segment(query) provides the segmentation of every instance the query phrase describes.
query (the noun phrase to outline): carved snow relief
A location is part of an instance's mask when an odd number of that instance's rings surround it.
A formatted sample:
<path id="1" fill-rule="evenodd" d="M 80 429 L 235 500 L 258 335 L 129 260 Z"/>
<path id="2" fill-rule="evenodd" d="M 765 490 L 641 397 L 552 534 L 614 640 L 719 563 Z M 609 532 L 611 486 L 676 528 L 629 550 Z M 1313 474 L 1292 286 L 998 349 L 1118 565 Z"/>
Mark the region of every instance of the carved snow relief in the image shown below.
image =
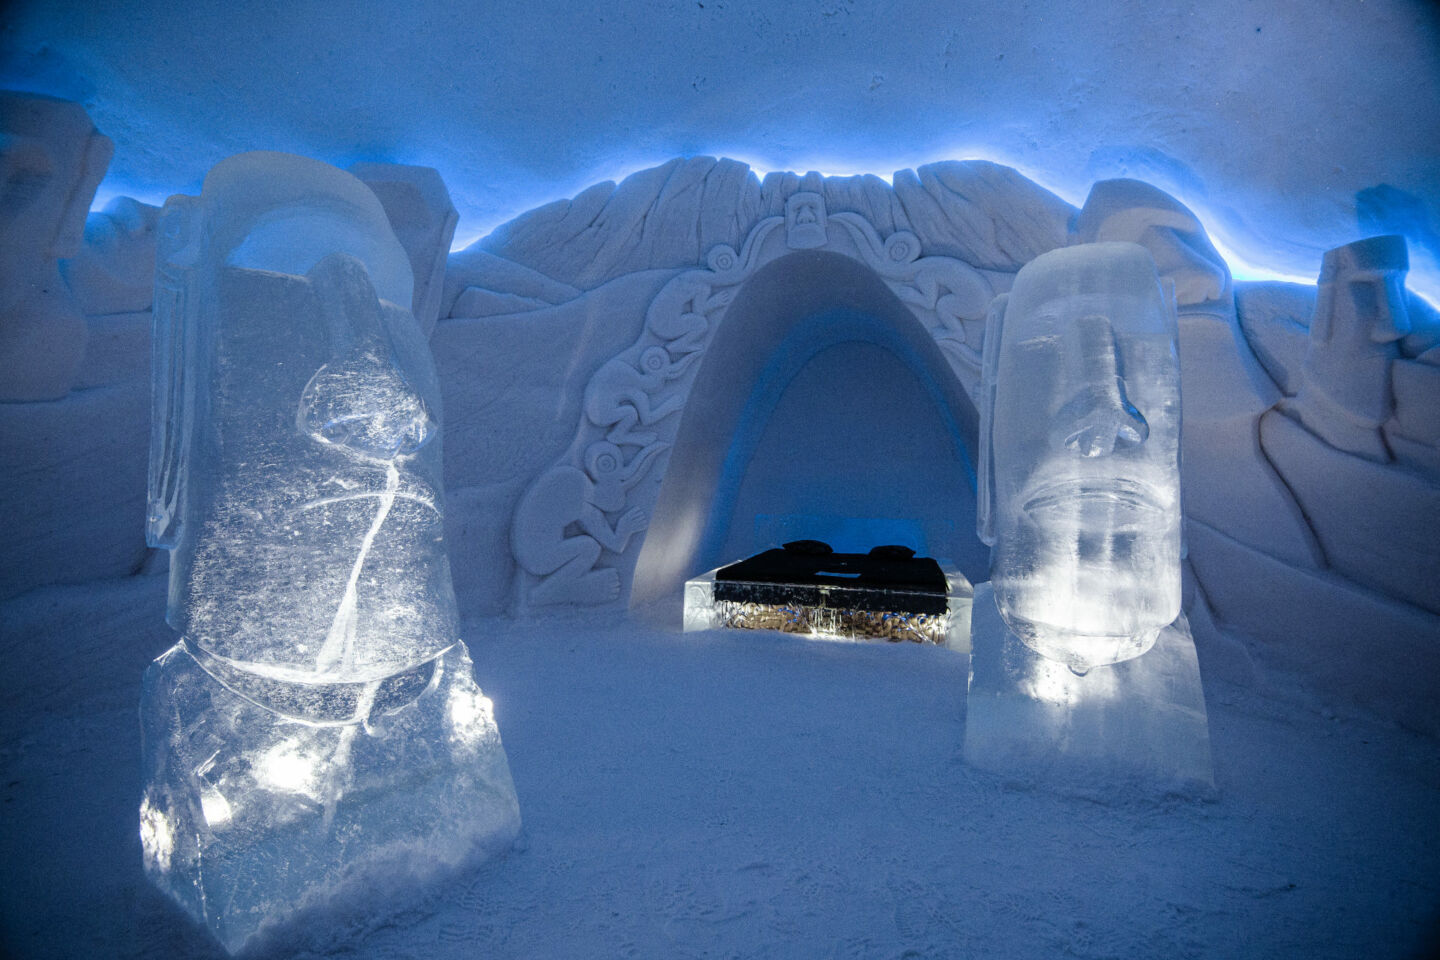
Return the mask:
<path id="1" fill-rule="evenodd" d="M 647 528 L 663 470 L 656 468 L 671 444 L 701 356 L 739 288 L 759 267 L 795 249 L 827 249 L 847 255 L 871 267 L 929 330 L 972 399 L 977 391 L 985 312 L 995 290 L 980 272 L 955 257 L 923 256 L 917 235 L 900 229 L 883 239 L 868 219 L 854 212 L 828 213 L 823 195 L 801 190 L 787 198 L 784 215 L 765 218 L 753 227 L 739 250 L 723 242 L 709 249 L 704 267 L 683 272 L 669 281 L 648 305 L 643 332 L 634 344 L 601 365 L 585 387 L 580 423 L 567 453 L 533 481 L 521 497 L 511 528 L 511 550 L 520 570 L 520 607 L 565 603 L 592 605 L 618 600 L 630 582 L 639 535 Z"/>

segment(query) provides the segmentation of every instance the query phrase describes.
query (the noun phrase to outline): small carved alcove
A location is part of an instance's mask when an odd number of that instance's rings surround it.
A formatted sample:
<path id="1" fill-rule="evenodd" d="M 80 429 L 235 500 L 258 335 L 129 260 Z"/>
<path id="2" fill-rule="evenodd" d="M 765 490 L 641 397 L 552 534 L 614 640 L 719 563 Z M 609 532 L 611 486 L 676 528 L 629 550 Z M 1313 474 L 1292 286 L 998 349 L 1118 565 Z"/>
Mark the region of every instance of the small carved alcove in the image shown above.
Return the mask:
<path id="1" fill-rule="evenodd" d="M 989 553 L 974 535 L 976 409 L 934 338 L 872 268 L 849 256 L 822 250 L 807 250 L 784 255 L 756 271 L 738 291 L 713 337 L 691 387 L 634 574 L 630 603 L 641 604 L 675 594 L 686 577 L 791 539 L 815 538 L 844 550 L 863 550 L 879 543 L 902 543 L 923 553 L 952 559 L 969 577 L 982 579 Z"/>

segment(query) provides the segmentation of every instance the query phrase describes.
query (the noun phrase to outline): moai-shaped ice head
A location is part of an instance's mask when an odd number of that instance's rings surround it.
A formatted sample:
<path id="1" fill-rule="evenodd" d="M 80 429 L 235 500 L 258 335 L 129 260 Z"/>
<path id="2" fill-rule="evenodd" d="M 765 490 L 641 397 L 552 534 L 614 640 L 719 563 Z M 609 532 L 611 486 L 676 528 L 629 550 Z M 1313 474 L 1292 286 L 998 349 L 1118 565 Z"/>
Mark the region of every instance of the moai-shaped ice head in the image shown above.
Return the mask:
<path id="1" fill-rule="evenodd" d="M 78 252 L 89 207 L 114 150 L 110 140 L 98 133 L 80 105 L 48 97 L 0 91 L 0 372 L 0 400 L 38 400 L 58 398 L 68 392 L 83 352 L 86 334 L 82 316 L 66 292 L 57 261 Z"/>
<path id="2" fill-rule="evenodd" d="M 424 336 L 408 310 L 412 287 L 409 261 L 374 194 L 355 177 L 317 161 L 273 152 L 232 156 L 210 171 L 200 197 L 171 197 L 159 220 L 154 335 L 155 387 L 148 533 L 151 544 L 172 549 L 169 620 L 195 647 L 281 681 L 366 681 L 414 666 L 437 655 L 457 640 L 453 594 L 443 542 L 437 381 Z"/>
<path id="3" fill-rule="evenodd" d="M 1359 455 L 1384 460 L 1389 456 L 1379 431 L 1394 409 L 1390 377 L 1391 363 L 1399 354 L 1399 340 L 1411 332 L 1404 281 L 1408 268 L 1407 244 L 1402 236 L 1376 236 L 1330 250 L 1324 255 L 1300 389 L 1290 406 L 1308 428 L 1335 447 Z"/>
<path id="4" fill-rule="evenodd" d="M 1180 402 L 1175 313 L 1146 250 L 1132 243 L 1097 243 L 1059 249 L 1036 258 L 1018 273 L 1011 293 L 991 310 L 985 344 L 982 402 L 980 536 L 992 549 L 991 575 L 998 607 L 1008 626 L 1032 649 L 1079 672 L 1141 655 L 1180 611 L 1181 511 L 1179 466 Z"/>

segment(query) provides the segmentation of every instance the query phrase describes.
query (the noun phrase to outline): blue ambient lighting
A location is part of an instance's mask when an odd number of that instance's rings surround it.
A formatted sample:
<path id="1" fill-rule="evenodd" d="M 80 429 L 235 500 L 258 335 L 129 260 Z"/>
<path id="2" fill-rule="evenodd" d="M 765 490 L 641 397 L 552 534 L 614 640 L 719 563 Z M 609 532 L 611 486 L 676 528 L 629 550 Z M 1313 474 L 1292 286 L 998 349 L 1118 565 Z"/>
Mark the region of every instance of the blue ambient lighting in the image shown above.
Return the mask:
<path id="1" fill-rule="evenodd" d="M 1186 190 L 1171 183 L 1155 184 L 1191 209 L 1204 225 L 1216 252 L 1226 261 L 1236 282 L 1278 281 L 1314 286 L 1324 250 L 1317 245 L 1314 258 L 1314 273 L 1305 274 L 1279 264 L 1254 249 L 1260 239 L 1235 236 L 1223 226 L 1224 219 L 1214 214 L 1206 201 L 1188 195 Z M 500 218 L 472 226 L 462 221 L 452 240 L 451 252 L 458 252 L 487 237 L 521 215 L 559 199 L 568 199 L 601 182 L 619 183 L 632 176 L 675 159 L 671 156 L 628 160 L 612 175 L 592 172 L 555 187 L 546 194 L 517 198 Z M 906 158 L 901 162 L 864 162 L 816 155 L 790 164 L 742 150 L 695 154 L 724 157 L 746 164 L 760 181 L 772 172 L 818 173 L 824 177 L 872 176 L 892 186 L 894 174 L 874 171 L 914 169 L 937 159 Z M 1007 166 L 1074 206 L 1081 207 L 1092 183 L 1028 168 L 1023 162 L 988 151 L 967 148 L 949 153 L 949 157 L 991 162 Z M 1440 311 L 1440 264 L 1412 239 L 1410 245 L 1411 268 L 1407 278 L 1406 288 Z M 113 199 L 122 195 L 155 205 L 163 204 L 168 193 L 101 183 L 91 210 L 100 210 Z M 1357 226 L 1353 239 L 1360 239 L 1364 233 Z"/>

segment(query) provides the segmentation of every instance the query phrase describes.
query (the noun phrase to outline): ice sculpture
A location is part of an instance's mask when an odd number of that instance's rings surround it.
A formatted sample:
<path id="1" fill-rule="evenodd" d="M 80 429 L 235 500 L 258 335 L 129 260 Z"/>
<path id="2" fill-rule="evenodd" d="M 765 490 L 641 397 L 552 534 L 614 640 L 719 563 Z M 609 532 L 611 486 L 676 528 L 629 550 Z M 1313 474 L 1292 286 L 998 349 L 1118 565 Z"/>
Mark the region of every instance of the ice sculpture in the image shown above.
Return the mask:
<path id="1" fill-rule="evenodd" d="M 973 613 L 973 640 L 967 694 L 963 754 L 968 765 L 1002 776 L 1007 783 L 1028 783 L 1100 801 L 1141 796 L 1214 797 L 1215 789 L 1207 713 L 1195 645 L 1184 614 L 1160 629 L 1151 649 L 1143 655 L 1077 676 L 1058 661 L 1042 656 L 1007 629 L 994 601 L 991 582 L 976 586 Z"/>
<path id="2" fill-rule="evenodd" d="M 1095 243 L 1057 250 L 1039 256 L 1018 273 L 1011 293 L 992 308 L 984 343 L 979 534 L 992 547 L 991 574 L 997 604 L 1007 626 L 1036 652 L 1080 672 L 1142 655 L 1180 611 L 1181 509 L 1179 467 L 1180 400 L 1176 326 L 1172 296 L 1163 290 L 1150 255 L 1131 243 Z"/>
<path id="3" fill-rule="evenodd" d="M 518 807 L 503 747 L 460 637 L 442 530 L 439 392 L 424 336 L 410 313 L 411 269 L 377 199 L 359 180 L 320 162 L 271 152 L 232 156 L 210 171 L 200 197 L 172 197 L 160 217 L 154 321 L 154 391 L 148 539 L 172 551 L 168 621 L 183 636 L 146 671 L 142 707 L 145 790 L 139 822 L 148 875 L 233 951 L 304 910 L 385 885 L 388 890 L 508 846 L 519 829 Z"/>

